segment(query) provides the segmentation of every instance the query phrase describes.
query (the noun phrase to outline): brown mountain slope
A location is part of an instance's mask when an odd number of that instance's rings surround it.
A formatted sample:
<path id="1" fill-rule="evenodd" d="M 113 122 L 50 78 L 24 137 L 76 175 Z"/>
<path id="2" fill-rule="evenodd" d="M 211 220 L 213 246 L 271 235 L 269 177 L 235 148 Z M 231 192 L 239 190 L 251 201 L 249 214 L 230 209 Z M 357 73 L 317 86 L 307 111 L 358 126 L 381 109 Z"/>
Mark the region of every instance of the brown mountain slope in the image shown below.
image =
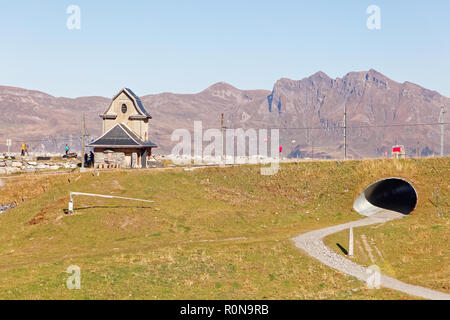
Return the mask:
<path id="1" fill-rule="evenodd" d="M 331 79 L 326 74 L 319 72 L 308 78 L 298 81 L 282 79 L 277 82 L 269 99 L 269 110 L 278 114 L 278 124 L 283 127 L 319 127 L 321 130 L 311 130 L 307 140 L 307 130 L 289 130 L 286 134 L 301 142 L 298 151 L 310 149 L 312 143 L 321 150 L 335 155 L 342 154 L 344 109 L 347 109 L 347 126 L 352 128 L 347 129 L 349 154 L 355 157 L 362 156 L 380 156 L 395 143 L 404 144 L 410 154 L 415 154 L 418 143 L 421 152 L 429 149 L 439 151 L 440 126 L 411 126 L 420 123 L 438 123 L 442 104 L 449 107 L 450 100 L 438 93 L 408 82 L 400 84 L 373 70 L 367 72 L 351 72 L 341 79 Z M 369 128 L 366 126 L 379 126 Z"/>
<path id="2" fill-rule="evenodd" d="M 225 126 L 232 128 L 233 123 L 243 123 L 247 114 L 252 114 L 262 104 L 264 104 L 271 91 L 260 90 L 246 91 L 240 90 L 226 83 L 218 83 L 197 94 L 187 95 L 167 94 L 149 95 L 142 98 L 143 104 L 150 107 L 150 111 L 153 118 L 152 127 L 153 134 L 152 139 L 155 140 L 164 152 L 170 152 L 174 143 L 170 141 L 170 136 L 174 129 L 181 128 L 193 130 L 194 121 L 202 121 L 203 129 L 214 128 L 220 128 L 221 124 L 221 114 L 225 114 Z"/>
<path id="3" fill-rule="evenodd" d="M 87 128 L 92 130 L 96 136 L 101 130 L 98 114 L 107 107 L 110 99 L 99 97 L 86 97 L 74 99 L 64 98 L 57 98 L 41 92 L 9 87 L 0 87 L 0 151 L 6 150 L 5 141 L 8 137 L 13 140 L 12 152 L 20 149 L 20 142 L 25 141 L 34 150 L 41 151 L 43 143 L 47 151 L 62 151 L 65 143 L 70 143 L 75 146 L 80 146 L 81 126 L 82 113 L 86 113 Z"/>
<path id="4" fill-rule="evenodd" d="M 417 145 L 424 155 L 432 151 L 439 152 L 440 126 L 411 126 L 418 123 L 438 123 L 441 105 L 450 106 L 450 100 L 438 93 L 408 82 L 400 84 L 373 70 L 365 72 L 351 72 L 342 78 L 332 79 L 322 72 L 301 80 L 279 79 L 271 92 L 263 90 L 240 90 L 226 83 L 218 83 L 197 94 L 178 94 L 166 93 L 142 96 L 142 101 L 152 116 L 151 125 L 151 139 L 160 146 L 158 152 L 169 153 L 174 145 L 170 140 L 170 135 L 174 129 L 181 128 L 192 130 L 194 120 L 202 120 L 204 128 L 220 128 L 220 114 L 225 113 L 225 126 L 232 128 L 287 128 L 280 130 L 281 142 L 285 149 L 284 155 L 303 156 L 343 156 L 343 132 L 342 125 L 345 107 L 347 111 L 348 155 L 355 157 L 367 157 L 382 156 L 385 150 L 397 143 L 405 145 L 409 154 L 416 154 Z M 70 143 L 75 150 L 79 146 L 82 114 L 86 113 L 88 133 L 96 137 L 100 132 L 101 124 L 99 116 L 107 107 L 111 98 L 87 97 L 72 99 L 54 97 L 41 92 L 9 87 L 0 87 L 0 151 L 5 151 L 4 140 L 11 137 L 15 142 L 15 150 L 23 139 L 33 148 L 40 151 L 43 145 L 46 150 L 62 150 L 65 143 Z"/>

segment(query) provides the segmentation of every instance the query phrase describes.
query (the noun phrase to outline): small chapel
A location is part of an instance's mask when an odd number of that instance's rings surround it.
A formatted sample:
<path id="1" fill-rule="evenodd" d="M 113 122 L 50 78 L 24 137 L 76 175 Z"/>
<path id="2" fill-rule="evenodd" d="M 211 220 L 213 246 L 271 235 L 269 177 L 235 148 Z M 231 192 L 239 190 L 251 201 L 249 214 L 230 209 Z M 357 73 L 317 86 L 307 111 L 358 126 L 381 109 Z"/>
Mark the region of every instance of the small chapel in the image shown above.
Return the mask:
<path id="1" fill-rule="evenodd" d="M 143 105 L 139 97 L 134 94 L 130 89 L 124 88 L 119 93 L 114 96 L 111 103 L 105 113 L 99 116 L 102 118 L 102 135 L 87 145 L 94 149 L 94 164 L 95 168 L 147 168 L 152 155 L 152 149 L 158 147 L 149 140 L 149 120 L 152 118 Z"/>

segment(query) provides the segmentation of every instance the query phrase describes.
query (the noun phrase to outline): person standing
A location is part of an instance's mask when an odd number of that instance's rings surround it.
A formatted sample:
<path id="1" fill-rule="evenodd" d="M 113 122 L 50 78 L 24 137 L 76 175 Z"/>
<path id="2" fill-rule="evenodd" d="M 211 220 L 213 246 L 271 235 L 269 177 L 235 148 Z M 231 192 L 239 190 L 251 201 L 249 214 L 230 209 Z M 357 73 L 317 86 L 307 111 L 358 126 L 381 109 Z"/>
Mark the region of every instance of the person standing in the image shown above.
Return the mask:
<path id="1" fill-rule="evenodd" d="M 90 166 L 89 164 L 88 155 L 86 152 L 84 155 L 84 165 L 85 167 L 89 167 Z"/>
<path id="2" fill-rule="evenodd" d="M 21 144 L 21 156 L 25 156 L 25 154 L 26 146 L 24 142 Z"/>
<path id="3" fill-rule="evenodd" d="M 89 167 L 94 166 L 94 153 L 91 151 L 90 150 L 89 157 Z"/>
<path id="4" fill-rule="evenodd" d="M 70 149 L 67 143 L 65 147 L 65 151 L 66 157 L 68 154 Z"/>

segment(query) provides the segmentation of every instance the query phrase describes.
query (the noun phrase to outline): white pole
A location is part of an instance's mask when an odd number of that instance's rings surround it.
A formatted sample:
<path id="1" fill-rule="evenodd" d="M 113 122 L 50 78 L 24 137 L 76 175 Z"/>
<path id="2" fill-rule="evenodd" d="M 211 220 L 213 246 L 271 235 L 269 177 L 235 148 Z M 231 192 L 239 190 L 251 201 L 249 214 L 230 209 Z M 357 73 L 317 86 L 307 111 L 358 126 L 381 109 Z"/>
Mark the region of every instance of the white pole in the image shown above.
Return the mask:
<path id="1" fill-rule="evenodd" d="M 12 144 L 11 140 L 9 139 L 7 139 L 6 142 L 7 147 L 8 151 L 8 157 L 10 154 L 10 148 Z"/>
<path id="2" fill-rule="evenodd" d="M 112 199 L 119 199 L 126 200 L 143 202 L 154 203 L 154 201 L 152 200 L 147 200 L 131 198 L 122 197 L 106 195 L 94 194 L 85 193 L 77 192 L 70 192 L 69 211 L 68 209 L 69 213 L 73 213 L 73 196 L 78 195 L 86 196 L 97 197 Z"/>
<path id="3" fill-rule="evenodd" d="M 351 227 L 349 233 L 349 248 L 348 255 L 351 257 L 355 256 L 354 255 L 354 238 L 353 227 Z"/>

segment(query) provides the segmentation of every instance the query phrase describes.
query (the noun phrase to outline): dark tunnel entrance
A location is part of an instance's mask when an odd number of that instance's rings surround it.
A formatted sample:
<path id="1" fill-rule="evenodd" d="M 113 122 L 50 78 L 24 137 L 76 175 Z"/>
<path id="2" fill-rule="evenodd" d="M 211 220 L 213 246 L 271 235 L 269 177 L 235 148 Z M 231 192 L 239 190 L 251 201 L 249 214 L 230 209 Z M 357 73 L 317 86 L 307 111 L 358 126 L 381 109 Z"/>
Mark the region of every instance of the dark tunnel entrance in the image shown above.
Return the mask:
<path id="1" fill-rule="evenodd" d="M 384 210 L 388 210 L 398 212 L 408 216 L 416 207 L 418 198 L 417 193 L 413 186 L 408 182 L 399 178 L 387 178 L 370 185 L 356 200 L 354 204 L 354 209 L 359 213 L 363 215 L 369 216 Z"/>

